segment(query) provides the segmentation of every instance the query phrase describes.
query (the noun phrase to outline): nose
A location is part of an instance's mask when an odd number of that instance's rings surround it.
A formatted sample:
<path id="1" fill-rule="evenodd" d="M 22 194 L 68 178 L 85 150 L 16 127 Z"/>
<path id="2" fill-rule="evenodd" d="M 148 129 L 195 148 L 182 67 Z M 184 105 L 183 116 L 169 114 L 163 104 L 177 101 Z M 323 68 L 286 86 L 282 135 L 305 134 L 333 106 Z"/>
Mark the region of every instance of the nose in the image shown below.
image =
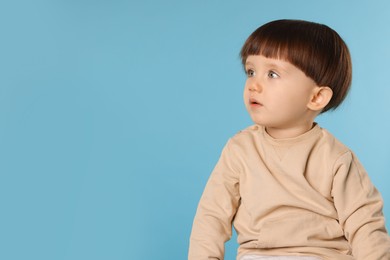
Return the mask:
<path id="1" fill-rule="evenodd" d="M 248 90 L 251 92 L 261 92 L 262 90 L 262 86 L 257 81 L 253 80 L 252 82 L 248 82 Z"/>

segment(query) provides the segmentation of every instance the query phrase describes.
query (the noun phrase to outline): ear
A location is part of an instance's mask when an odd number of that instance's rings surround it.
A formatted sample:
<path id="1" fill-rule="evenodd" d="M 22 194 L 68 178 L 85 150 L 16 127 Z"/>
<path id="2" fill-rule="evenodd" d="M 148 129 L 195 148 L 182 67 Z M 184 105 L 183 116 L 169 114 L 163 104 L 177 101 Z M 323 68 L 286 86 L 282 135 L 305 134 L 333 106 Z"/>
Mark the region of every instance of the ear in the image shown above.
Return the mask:
<path id="1" fill-rule="evenodd" d="M 317 86 L 313 91 L 311 98 L 307 106 L 311 110 L 320 112 L 330 101 L 332 97 L 333 93 L 332 89 L 330 87 L 326 86 Z"/>

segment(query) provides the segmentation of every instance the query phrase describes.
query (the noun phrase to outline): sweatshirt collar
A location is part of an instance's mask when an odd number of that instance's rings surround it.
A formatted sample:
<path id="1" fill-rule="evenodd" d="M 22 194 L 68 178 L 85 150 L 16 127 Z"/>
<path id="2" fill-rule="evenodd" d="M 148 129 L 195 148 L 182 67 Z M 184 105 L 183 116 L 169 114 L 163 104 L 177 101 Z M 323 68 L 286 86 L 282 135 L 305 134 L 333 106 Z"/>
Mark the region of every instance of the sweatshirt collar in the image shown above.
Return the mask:
<path id="1" fill-rule="evenodd" d="M 315 122 L 313 128 L 308 131 L 305 133 L 296 137 L 288 138 L 276 139 L 269 135 L 266 131 L 264 126 L 257 125 L 258 129 L 262 132 L 261 133 L 267 141 L 268 141 L 273 145 L 278 145 L 280 146 L 289 145 L 301 142 L 315 137 L 318 136 L 321 131 L 321 130 L 320 126 L 316 123 Z"/>

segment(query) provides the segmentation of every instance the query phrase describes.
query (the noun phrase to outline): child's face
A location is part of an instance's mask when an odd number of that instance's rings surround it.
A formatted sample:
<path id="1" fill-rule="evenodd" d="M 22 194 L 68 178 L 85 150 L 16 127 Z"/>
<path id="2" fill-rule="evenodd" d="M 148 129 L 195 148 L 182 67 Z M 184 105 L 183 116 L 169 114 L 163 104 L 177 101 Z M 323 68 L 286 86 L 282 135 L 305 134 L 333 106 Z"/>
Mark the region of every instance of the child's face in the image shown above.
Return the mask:
<path id="1" fill-rule="evenodd" d="M 265 57 L 260 55 L 254 55 L 247 58 L 245 68 L 247 76 L 244 93 L 244 101 L 247 109 L 253 121 L 257 124 L 265 126 L 266 128 L 282 130 L 292 130 L 303 125 L 311 126 L 315 117 L 314 112 L 307 107 L 312 98 L 314 90 L 317 86 L 313 80 L 305 75 L 302 71 L 287 61 Z"/>

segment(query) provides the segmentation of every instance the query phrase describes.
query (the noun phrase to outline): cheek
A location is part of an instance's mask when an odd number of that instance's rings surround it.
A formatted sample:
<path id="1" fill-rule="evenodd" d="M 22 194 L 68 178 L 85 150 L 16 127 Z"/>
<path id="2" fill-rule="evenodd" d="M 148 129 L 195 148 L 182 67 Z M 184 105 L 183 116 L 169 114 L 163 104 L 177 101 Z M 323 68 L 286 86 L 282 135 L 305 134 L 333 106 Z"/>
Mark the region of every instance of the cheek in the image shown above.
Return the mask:
<path id="1" fill-rule="evenodd" d="M 245 106 L 248 106 L 249 104 L 250 92 L 246 86 L 245 86 L 244 90 L 242 94 L 243 99 Z"/>
<path id="2" fill-rule="evenodd" d="M 247 85 L 245 85 L 243 91 L 243 97 L 245 102 L 247 100 L 249 96 L 249 91 L 247 89 Z"/>
<path id="3" fill-rule="evenodd" d="M 244 87 L 242 98 L 243 96 L 243 102 L 247 110 L 248 108 L 249 110 L 249 100 L 250 94 L 245 85 L 245 89 Z"/>
<path id="4" fill-rule="evenodd" d="M 294 116 L 295 115 L 302 114 L 307 108 L 307 102 L 304 93 L 301 93 L 301 95 L 294 95 L 297 93 L 289 95 L 289 98 L 282 98 L 280 101 L 281 110 L 283 110 L 286 115 Z"/>
<path id="5" fill-rule="evenodd" d="M 306 91 L 299 91 L 301 92 L 297 92 L 292 95 L 291 102 L 295 103 L 298 106 L 302 106 L 306 107 L 306 106 L 310 100 L 310 92 Z"/>

